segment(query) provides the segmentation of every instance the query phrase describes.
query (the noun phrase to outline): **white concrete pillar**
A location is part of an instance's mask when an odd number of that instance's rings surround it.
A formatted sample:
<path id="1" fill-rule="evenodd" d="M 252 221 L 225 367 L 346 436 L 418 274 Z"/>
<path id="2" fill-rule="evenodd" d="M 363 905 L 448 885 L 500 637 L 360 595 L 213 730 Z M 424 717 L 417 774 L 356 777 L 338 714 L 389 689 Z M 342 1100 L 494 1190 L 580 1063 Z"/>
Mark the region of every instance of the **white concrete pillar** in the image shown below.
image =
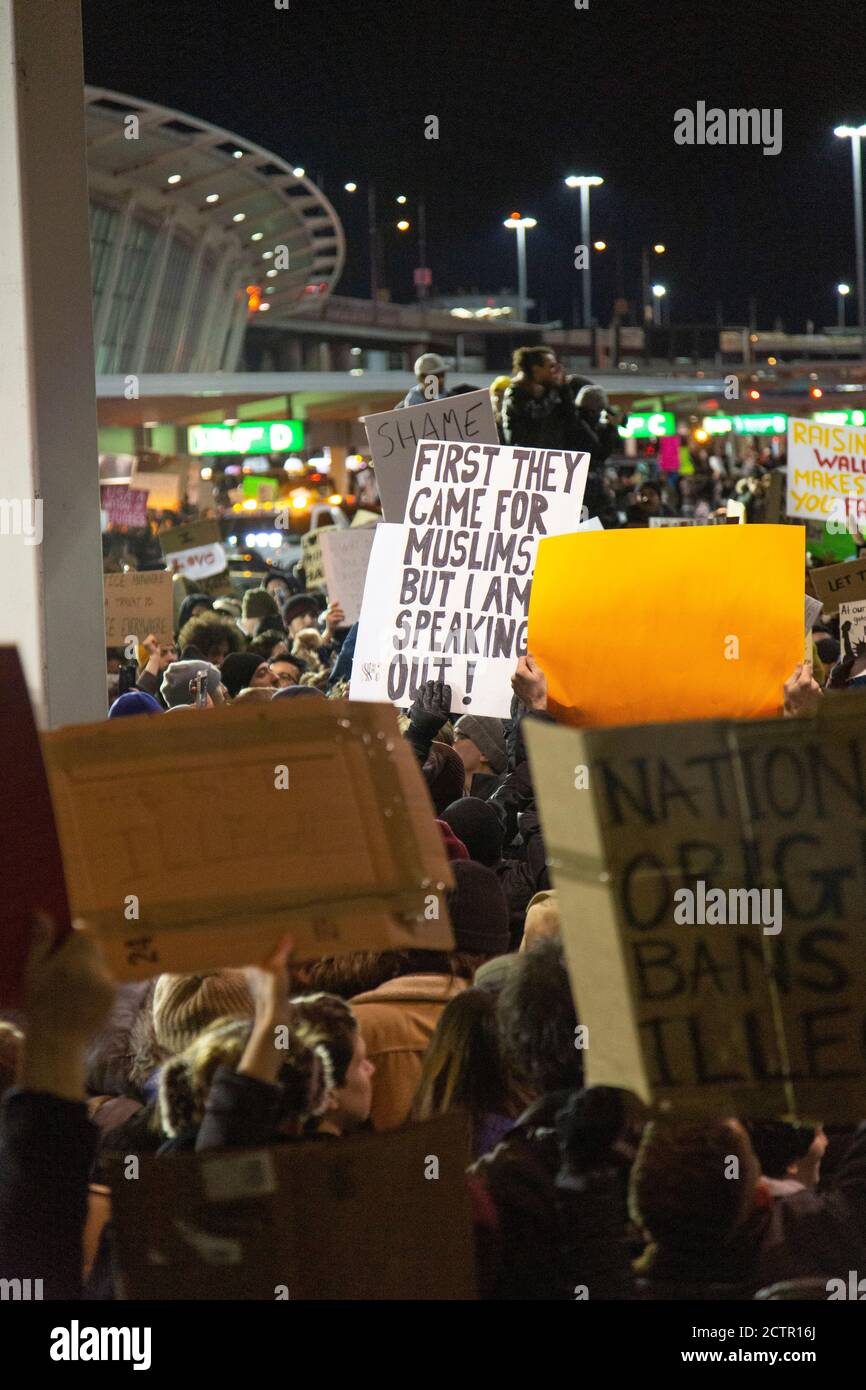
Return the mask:
<path id="1" fill-rule="evenodd" d="M 0 642 L 19 647 L 31 691 L 48 726 L 92 720 L 106 716 L 105 653 L 87 189 L 84 137 L 82 42 L 79 4 L 63 0 L 0 0 L 0 414 L 4 439 L 0 454 Z"/>

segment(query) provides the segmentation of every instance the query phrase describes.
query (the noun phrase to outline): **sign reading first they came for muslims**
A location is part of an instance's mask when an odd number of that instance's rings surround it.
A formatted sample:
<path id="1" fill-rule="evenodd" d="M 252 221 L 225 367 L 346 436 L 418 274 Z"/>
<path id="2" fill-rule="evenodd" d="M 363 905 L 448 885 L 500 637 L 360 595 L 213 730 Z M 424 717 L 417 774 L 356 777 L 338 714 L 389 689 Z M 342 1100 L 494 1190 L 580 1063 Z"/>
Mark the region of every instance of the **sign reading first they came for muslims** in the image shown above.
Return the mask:
<path id="1" fill-rule="evenodd" d="M 298 420 L 261 421 L 244 421 L 232 426 L 207 424 L 190 427 L 188 431 L 188 450 L 191 455 L 239 455 L 285 453 L 301 450 L 304 446 L 304 425 Z"/>
<path id="2" fill-rule="evenodd" d="M 453 711 L 507 719 L 511 702 L 511 680 L 518 657 L 526 652 L 527 613 L 539 539 L 579 530 L 589 459 L 588 453 L 432 440 L 419 442 L 411 474 L 404 524 L 383 522 L 375 530 L 354 657 L 350 699 L 409 706 L 426 680 L 443 681 L 451 687 Z"/>

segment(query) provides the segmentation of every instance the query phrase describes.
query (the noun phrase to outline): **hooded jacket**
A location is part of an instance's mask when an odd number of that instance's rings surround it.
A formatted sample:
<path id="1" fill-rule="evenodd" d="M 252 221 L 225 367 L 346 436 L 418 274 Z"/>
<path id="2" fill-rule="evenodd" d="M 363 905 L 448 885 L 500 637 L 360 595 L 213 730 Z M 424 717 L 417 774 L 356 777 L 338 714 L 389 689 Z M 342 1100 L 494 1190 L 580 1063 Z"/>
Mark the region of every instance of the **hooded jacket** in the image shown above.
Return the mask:
<path id="1" fill-rule="evenodd" d="M 375 1131 L 395 1129 L 407 1121 L 420 1079 L 424 1057 L 445 1005 L 468 985 L 460 978 L 438 974 L 416 974 L 389 980 L 372 991 L 356 996 L 351 1002 L 367 1047 L 367 1056 L 375 1065 L 371 1119 Z"/>

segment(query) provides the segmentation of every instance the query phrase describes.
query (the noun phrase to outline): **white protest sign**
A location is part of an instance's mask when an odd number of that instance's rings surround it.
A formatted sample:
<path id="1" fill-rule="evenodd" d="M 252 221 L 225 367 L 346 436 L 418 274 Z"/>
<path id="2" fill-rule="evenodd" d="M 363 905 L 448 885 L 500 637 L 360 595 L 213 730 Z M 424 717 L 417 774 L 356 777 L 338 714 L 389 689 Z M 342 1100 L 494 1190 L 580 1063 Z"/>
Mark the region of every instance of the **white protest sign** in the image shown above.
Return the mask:
<path id="1" fill-rule="evenodd" d="M 727 524 L 727 517 L 708 517 L 704 518 L 690 517 L 662 517 L 650 516 L 648 520 L 648 526 L 653 529 L 665 527 L 687 527 L 705 525 Z"/>
<path id="2" fill-rule="evenodd" d="M 866 600 L 841 604 L 839 608 L 839 627 L 842 659 L 861 656 L 866 656 Z"/>
<path id="3" fill-rule="evenodd" d="M 344 612 L 346 625 L 351 625 L 359 620 L 366 577 L 376 529 L 374 525 L 321 532 L 320 542 L 326 589 L 330 600 L 339 603 Z"/>
<path id="4" fill-rule="evenodd" d="M 539 539 L 578 530 L 590 456 L 584 453 L 426 440 L 419 444 L 413 468 L 404 525 L 383 523 L 375 530 L 354 657 L 350 699 L 409 706 L 426 680 L 442 680 L 452 688 L 452 712 L 507 718 L 510 712 L 512 675 L 519 656 L 525 653 L 530 591 Z"/>
<path id="5" fill-rule="evenodd" d="M 860 521 L 866 519 L 866 430 L 851 426 L 823 424 L 813 420 L 789 417 L 787 443 L 787 482 L 786 515 L 845 523 L 848 519 Z"/>
<path id="6" fill-rule="evenodd" d="M 363 417 L 372 456 L 383 513 L 387 521 L 400 522 L 404 517 L 416 447 L 421 440 L 450 440 L 477 443 L 498 444 L 498 437 L 489 390 L 482 389 L 369 416 Z"/>

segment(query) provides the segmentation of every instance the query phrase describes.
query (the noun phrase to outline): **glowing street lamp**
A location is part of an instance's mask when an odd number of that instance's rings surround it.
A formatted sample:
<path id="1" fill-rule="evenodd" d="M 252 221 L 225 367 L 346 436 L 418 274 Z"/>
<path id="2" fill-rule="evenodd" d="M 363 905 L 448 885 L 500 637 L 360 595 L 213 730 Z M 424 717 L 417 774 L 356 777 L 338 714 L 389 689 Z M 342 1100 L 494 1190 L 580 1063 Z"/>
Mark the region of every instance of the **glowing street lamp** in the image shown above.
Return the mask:
<path id="1" fill-rule="evenodd" d="M 527 275 L 526 252 L 526 229 L 536 227 L 537 219 L 530 217 L 522 217 L 518 212 L 512 212 L 504 222 L 505 226 L 515 230 L 517 234 L 518 274 L 518 290 L 519 312 L 525 316 L 527 312 Z"/>
<path id="2" fill-rule="evenodd" d="M 845 328 L 845 299 L 850 292 L 850 285 L 841 281 L 836 287 L 837 295 L 838 319 L 838 326 L 841 331 Z"/>
<path id="3" fill-rule="evenodd" d="M 667 292 L 666 288 L 663 284 L 655 283 L 651 288 L 654 299 L 653 314 L 653 321 L 656 326 L 661 326 L 661 311 L 662 301 Z"/>
<path id="4" fill-rule="evenodd" d="M 581 244 L 588 247 L 590 243 L 590 189 L 603 184 L 604 180 L 598 176 L 580 176 L 570 175 L 564 181 L 568 188 L 580 188 L 581 204 Z M 583 271 L 583 326 L 590 329 L 592 325 L 591 296 L 591 270 L 589 260 Z"/>

